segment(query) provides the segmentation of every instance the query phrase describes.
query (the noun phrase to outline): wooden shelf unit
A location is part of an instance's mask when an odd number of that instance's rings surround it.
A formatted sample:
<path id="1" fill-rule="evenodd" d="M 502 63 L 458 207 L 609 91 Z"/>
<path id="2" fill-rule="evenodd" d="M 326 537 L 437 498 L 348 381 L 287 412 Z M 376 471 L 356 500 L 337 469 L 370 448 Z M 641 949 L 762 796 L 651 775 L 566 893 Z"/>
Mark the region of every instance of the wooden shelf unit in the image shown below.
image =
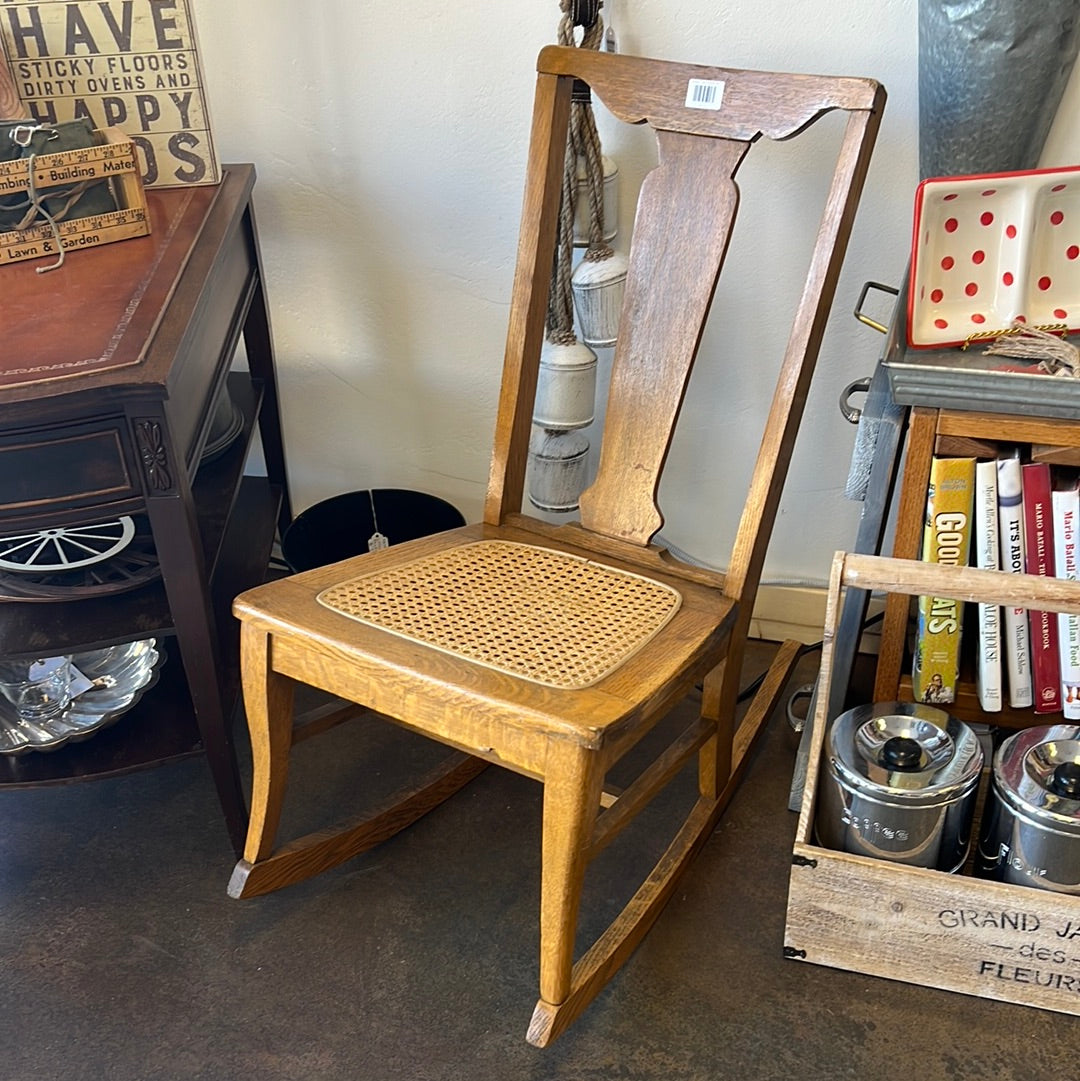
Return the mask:
<path id="1" fill-rule="evenodd" d="M 893 555 L 900 558 L 919 558 L 931 465 L 934 456 L 996 457 L 1000 448 L 1019 446 L 1034 449 L 1037 459 L 1070 463 L 1080 451 L 1080 423 L 1069 420 L 973 412 L 916 406 L 910 408 L 907 432 L 906 453 L 897 508 Z M 912 700 L 909 658 L 906 646 L 911 597 L 901 594 L 889 594 L 886 599 L 874 690 L 874 701 Z M 1004 709 L 997 713 L 984 713 L 980 708 L 972 681 L 961 679 L 956 702 L 948 708 L 963 720 L 985 722 L 1016 729 L 1055 722 L 1055 715 L 1035 714 L 1033 709 Z"/>

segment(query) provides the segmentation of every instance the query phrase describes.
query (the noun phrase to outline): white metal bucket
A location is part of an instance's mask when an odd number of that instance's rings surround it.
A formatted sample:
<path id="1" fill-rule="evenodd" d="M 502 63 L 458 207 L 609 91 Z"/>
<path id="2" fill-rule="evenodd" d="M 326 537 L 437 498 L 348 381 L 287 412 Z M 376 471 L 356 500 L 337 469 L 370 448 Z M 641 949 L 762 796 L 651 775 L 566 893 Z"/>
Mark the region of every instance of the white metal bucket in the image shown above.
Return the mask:
<path id="1" fill-rule="evenodd" d="M 616 236 L 618 217 L 618 189 L 617 185 L 618 171 L 616 163 L 606 155 L 602 155 L 603 180 L 602 184 L 603 202 L 603 239 L 608 242 Z M 579 156 L 577 160 L 577 192 L 573 241 L 576 246 L 586 246 L 589 242 L 590 221 L 589 192 L 584 160 Z"/>
<path id="2" fill-rule="evenodd" d="M 615 344 L 623 301 L 628 267 L 628 259 L 619 252 L 613 252 L 610 257 L 600 260 L 582 260 L 571 276 L 571 285 L 582 339 L 588 345 L 594 347 L 609 347 Z"/>
<path id="3" fill-rule="evenodd" d="M 575 342 L 568 345 L 545 343 L 541 355 L 536 399 L 533 417 L 536 424 L 550 431 L 563 431 L 588 426 L 594 418 L 596 385 L 597 355 L 583 343 Z"/>
<path id="4" fill-rule="evenodd" d="M 589 441 L 581 431 L 560 432 L 535 429 L 530 444 L 530 458 L 529 499 L 538 509 L 558 513 L 567 513 L 577 509 L 581 493 L 587 485 Z"/>

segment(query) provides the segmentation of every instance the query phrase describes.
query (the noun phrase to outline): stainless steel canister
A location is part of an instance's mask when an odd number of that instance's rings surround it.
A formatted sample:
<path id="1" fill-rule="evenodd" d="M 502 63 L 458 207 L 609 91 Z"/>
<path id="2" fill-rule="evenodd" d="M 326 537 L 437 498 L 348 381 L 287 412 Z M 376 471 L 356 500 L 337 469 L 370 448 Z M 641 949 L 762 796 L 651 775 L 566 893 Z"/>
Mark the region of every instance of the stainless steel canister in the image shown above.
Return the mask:
<path id="1" fill-rule="evenodd" d="M 1080 896 L 1080 724 L 1033 727 L 1016 733 L 1004 741 L 995 753 L 991 786 L 983 818 L 976 869 L 979 874 L 1002 881 Z"/>
<path id="2" fill-rule="evenodd" d="M 893 702 L 859 706 L 835 718 L 826 739 L 827 773 L 821 781 L 815 827 L 820 843 L 829 848 L 910 865 L 952 872 L 962 867 L 970 847 L 972 819 L 983 760 L 981 745 L 973 729 L 941 710 L 921 704 Z"/>

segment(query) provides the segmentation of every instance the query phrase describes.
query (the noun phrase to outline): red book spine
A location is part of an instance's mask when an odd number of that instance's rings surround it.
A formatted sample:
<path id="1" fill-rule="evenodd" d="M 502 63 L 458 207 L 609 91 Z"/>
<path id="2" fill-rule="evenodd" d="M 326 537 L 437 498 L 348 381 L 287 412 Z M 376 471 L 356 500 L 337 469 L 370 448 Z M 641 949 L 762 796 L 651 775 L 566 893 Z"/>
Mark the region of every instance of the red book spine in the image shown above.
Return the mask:
<path id="1" fill-rule="evenodd" d="M 1032 463 L 1023 465 L 1023 504 L 1025 529 L 1026 573 L 1051 577 L 1055 575 L 1052 502 L 1050 468 L 1046 463 Z M 1033 693 L 1035 713 L 1055 713 L 1061 711 L 1060 660 L 1056 614 L 1030 608 L 1029 612 L 1031 636 Z"/>

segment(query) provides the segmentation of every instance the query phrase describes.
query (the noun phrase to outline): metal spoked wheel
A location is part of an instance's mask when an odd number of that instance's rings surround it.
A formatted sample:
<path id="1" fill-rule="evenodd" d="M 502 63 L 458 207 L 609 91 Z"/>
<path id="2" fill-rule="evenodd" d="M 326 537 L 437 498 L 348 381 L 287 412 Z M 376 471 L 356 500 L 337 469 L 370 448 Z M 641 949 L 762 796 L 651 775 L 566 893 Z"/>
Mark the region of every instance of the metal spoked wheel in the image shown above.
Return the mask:
<path id="1" fill-rule="evenodd" d="M 160 577 L 160 568 L 148 521 L 143 515 L 100 523 L 91 523 L 56 529 L 45 529 L 0 537 L 0 600 L 52 602 L 115 594 L 135 589 Z"/>
<path id="2" fill-rule="evenodd" d="M 112 521 L 49 528 L 0 537 L 0 570 L 39 574 L 49 572 L 66 572 L 89 566 L 106 560 L 124 550 L 135 536 L 135 524 L 131 517 L 125 516 Z"/>

